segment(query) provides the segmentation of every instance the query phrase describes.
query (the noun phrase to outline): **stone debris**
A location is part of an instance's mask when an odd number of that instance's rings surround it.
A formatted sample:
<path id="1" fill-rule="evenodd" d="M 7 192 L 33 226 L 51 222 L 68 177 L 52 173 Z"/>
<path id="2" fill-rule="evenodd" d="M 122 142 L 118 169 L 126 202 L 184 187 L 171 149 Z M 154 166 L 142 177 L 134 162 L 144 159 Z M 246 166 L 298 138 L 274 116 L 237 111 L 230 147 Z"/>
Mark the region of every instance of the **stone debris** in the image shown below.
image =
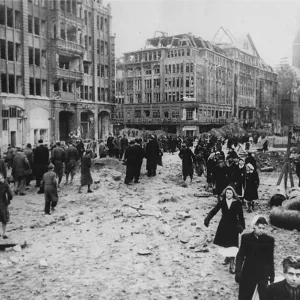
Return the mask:
<path id="1" fill-rule="evenodd" d="M 39 262 L 39 268 L 43 269 L 48 268 L 48 264 L 46 260 L 45 259 L 41 259 Z"/>

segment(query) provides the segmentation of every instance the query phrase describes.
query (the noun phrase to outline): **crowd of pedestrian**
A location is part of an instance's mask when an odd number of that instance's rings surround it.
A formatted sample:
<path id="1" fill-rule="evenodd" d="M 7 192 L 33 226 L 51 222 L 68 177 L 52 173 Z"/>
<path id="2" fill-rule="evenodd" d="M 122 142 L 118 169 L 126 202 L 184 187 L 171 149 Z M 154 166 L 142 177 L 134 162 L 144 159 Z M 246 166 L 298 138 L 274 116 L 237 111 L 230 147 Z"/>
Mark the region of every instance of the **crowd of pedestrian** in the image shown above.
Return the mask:
<path id="1" fill-rule="evenodd" d="M 206 191 L 212 191 L 217 198 L 217 202 L 205 218 L 204 225 L 208 227 L 213 217 L 221 210 L 222 214 L 214 239 L 214 244 L 218 246 L 219 252 L 224 258 L 223 265 L 229 265 L 229 272 L 235 275 L 235 279 L 239 286 L 239 300 L 300 300 L 300 257 L 294 256 L 288 256 L 283 261 L 283 272 L 285 280 L 274 284 L 275 275 L 274 266 L 274 251 L 275 239 L 265 233 L 268 223 L 264 216 L 256 216 L 253 220 L 251 226 L 253 230 L 249 233 L 243 233 L 246 227 L 242 205 L 246 205 L 247 212 L 252 212 L 258 199 L 258 189 L 260 182 L 255 160 L 250 149 L 251 140 L 232 138 L 219 139 L 213 136 L 202 136 L 198 140 L 192 137 L 166 136 L 158 137 L 153 134 L 141 138 L 137 136 L 129 138 L 125 134 L 114 136 L 110 134 L 106 141 L 93 139 L 87 146 L 80 140 L 70 139 L 67 143 L 59 142 L 52 143 L 49 148 L 40 139 L 37 146 L 32 147 L 29 143 L 24 149 L 9 147 L 5 159 L 0 158 L 0 216 L 3 238 L 6 239 L 6 225 L 9 221 L 9 214 L 8 207 L 13 196 L 9 183 L 12 179 L 8 174 L 7 170 L 11 170 L 14 186 L 13 191 L 15 195 L 24 196 L 31 181 L 35 180 L 35 187 L 39 188 L 38 193 L 43 193 L 45 200 L 44 213 L 48 214 L 55 210 L 59 199 L 58 192 L 65 174 L 64 184 L 72 184 L 79 165 L 80 167 L 80 185 L 78 190 L 81 194 L 83 186 L 87 186 L 87 193 L 93 193 L 91 186 L 93 182 L 91 169 L 94 157 L 110 157 L 121 161 L 126 165 L 125 184 L 139 183 L 144 158 L 146 162 L 147 177 L 153 177 L 157 175 L 157 165 L 163 165 L 162 158 L 165 152 L 173 154 L 177 151 L 182 163 L 182 175 L 184 182 L 189 177 L 192 182 L 195 173 L 199 176 L 206 175 Z M 240 145 L 248 142 L 244 148 Z M 241 235 L 241 241 L 239 246 L 239 235 Z"/>

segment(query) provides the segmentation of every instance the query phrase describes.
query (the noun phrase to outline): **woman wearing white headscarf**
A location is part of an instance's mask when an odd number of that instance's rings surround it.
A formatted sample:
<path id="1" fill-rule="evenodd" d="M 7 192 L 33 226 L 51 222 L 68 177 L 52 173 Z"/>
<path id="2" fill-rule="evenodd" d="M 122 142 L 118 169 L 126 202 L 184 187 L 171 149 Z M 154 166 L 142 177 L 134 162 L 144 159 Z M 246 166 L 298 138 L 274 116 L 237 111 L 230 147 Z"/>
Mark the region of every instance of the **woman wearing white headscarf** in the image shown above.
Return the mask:
<path id="1" fill-rule="evenodd" d="M 247 212 L 252 212 L 254 209 L 254 200 L 258 200 L 258 189 L 260 182 L 259 177 L 257 172 L 252 164 L 248 163 L 246 166 L 245 186 L 244 197 L 244 198 L 247 203 L 248 208 Z"/>
<path id="2" fill-rule="evenodd" d="M 219 201 L 215 207 L 211 210 L 205 219 L 204 224 L 207 228 L 210 221 L 217 213 L 221 208 L 222 212 L 222 217 L 219 223 L 216 233 L 215 238 L 213 243 L 219 246 L 219 253 L 226 258 L 223 263 L 224 265 L 230 263 L 229 272 L 233 274 L 234 260 L 236 255 L 238 251 L 238 239 L 239 235 L 245 228 L 245 222 L 243 214 L 242 204 L 232 186 L 227 186 L 223 192 L 220 197 L 221 201 Z"/>

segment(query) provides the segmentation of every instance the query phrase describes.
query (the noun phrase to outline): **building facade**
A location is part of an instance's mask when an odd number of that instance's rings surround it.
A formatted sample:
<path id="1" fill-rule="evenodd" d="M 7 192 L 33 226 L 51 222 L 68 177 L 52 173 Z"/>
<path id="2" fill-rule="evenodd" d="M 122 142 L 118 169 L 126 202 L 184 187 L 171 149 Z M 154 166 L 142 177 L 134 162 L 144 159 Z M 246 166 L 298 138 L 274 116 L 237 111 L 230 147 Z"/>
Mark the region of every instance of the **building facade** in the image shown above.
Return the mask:
<path id="1" fill-rule="evenodd" d="M 29 142 L 35 145 L 40 137 L 47 143 L 57 140 L 67 140 L 71 132 L 82 139 L 103 138 L 112 130 L 111 119 L 113 111 L 113 104 L 115 80 L 115 37 L 111 35 L 111 23 L 112 19 L 110 6 L 104 7 L 102 1 L 86 0 L 73 1 L 69 0 L 16 0 L 12 1 L 0 0 L 0 71 L 1 75 L 0 84 L 0 104 L 2 112 L 2 120 L 0 124 L 0 145 L 4 147 L 10 144 L 17 146 L 22 146 Z"/>
<path id="2" fill-rule="evenodd" d="M 273 105 L 276 100 L 276 76 L 271 67 L 265 65 L 256 52 L 249 54 L 233 43 L 212 43 L 190 34 L 184 34 L 169 37 L 165 35 L 148 39 L 143 50 L 126 53 L 117 65 L 116 108 L 116 123 L 131 127 L 150 129 L 162 129 L 169 133 L 184 135 L 196 135 L 202 132 L 234 122 L 240 122 L 244 126 L 264 126 L 266 121 L 271 123 L 271 114 L 264 113 L 264 118 L 259 114 L 267 101 L 271 102 L 269 110 L 273 109 Z M 254 46 L 249 43 L 249 47 Z"/>

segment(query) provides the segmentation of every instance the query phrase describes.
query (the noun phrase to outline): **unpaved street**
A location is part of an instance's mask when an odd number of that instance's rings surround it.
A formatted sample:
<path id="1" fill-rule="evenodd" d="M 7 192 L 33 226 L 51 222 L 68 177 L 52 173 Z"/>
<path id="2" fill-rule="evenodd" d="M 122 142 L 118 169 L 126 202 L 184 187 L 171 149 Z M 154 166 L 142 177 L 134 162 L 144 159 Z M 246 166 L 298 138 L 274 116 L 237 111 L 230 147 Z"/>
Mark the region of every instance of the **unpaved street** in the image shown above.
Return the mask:
<path id="1" fill-rule="evenodd" d="M 159 167 L 157 177 L 147 178 L 144 164 L 140 183 L 129 186 L 124 185 L 124 166 L 117 161 L 93 170 L 94 188 L 94 194 L 86 194 L 86 186 L 82 194 L 78 194 L 79 174 L 74 185 L 63 185 L 60 191 L 60 199 L 56 211 L 50 216 L 43 215 L 44 201 L 43 195 L 38 195 L 33 181 L 26 197 L 15 196 L 10 206 L 11 220 L 8 226 L 9 241 L 23 244 L 25 240 L 28 244 L 20 251 L 0 251 L 0 274 L 1 300 L 78 299 L 124 300 L 185 299 L 237 299 L 237 285 L 227 266 L 222 265 L 223 258 L 218 255 L 217 249 L 212 243 L 215 231 L 220 217 L 220 211 L 207 229 L 203 224 L 204 217 L 216 202 L 215 196 L 199 197 L 204 188 L 206 178 L 195 177 L 194 182 L 186 187 L 182 187 L 181 174 L 181 162 L 177 154 L 164 154 L 164 167 Z M 280 276 L 280 262 L 283 256 L 290 254 L 299 254 L 300 235 L 298 231 L 293 232 L 270 227 L 270 232 L 275 236 L 276 244 L 275 254 L 276 276 Z M 253 216 L 260 211 L 268 216 L 269 209 L 267 203 L 279 175 L 278 173 L 261 173 L 261 184 L 259 191 L 261 200 L 255 213 L 245 214 L 248 231 Z"/>

